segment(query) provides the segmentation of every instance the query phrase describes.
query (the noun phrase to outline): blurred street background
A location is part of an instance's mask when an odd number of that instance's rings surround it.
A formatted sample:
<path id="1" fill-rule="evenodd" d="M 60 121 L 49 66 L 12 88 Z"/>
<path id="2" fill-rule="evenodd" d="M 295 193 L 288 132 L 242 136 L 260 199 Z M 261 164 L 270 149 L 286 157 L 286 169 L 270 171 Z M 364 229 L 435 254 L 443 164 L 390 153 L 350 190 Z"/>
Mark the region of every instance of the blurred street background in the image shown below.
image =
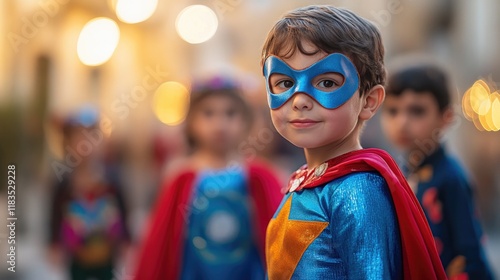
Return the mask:
<path id="1" fill-rule="evenodd" d="M 304 163 L 302 151 L 281 139 L 270 121 L 260 63 L 261 46 L 268 31 L 283 13 L 297 7 L 313 4 L 329 4 L 350 9 L 374 22 L 381 30 L 386 49 L 386 63 L 388 71 L 409 60 L 428 60 L 439 64 L 450 73 L 454 98 L 455 120 L 448 130 L 445 139 L 448 149 L 458 157 L 474 180 L 476 205 L 486 235 L 485 246 L 489 262 L 498 279 L 500 275 L 500 124 L 500 106 L 495 108 L 492 96 L 487 115 L 474 115 L 469 105 L 478 101 L 462 98 L 474 83 L 481 80 L 488 85 L 491 95 L 500 102 L 500 0 L 372 0 L 368 1 L 354 0 L 311 1 L 301 0 L 203 0 L 191 1 L 141 0 L 0 0 L 0 171 L 0 221 L 7 221 L 7 165 L 16 165 L 16 273 L 7 272 L 8 227 L 0 226 L 0 279 L 66 279 L 64 268 L 54 265 L 48 249 L 51 197 L 59 177 L 78 165 L 76 158 L 68 158 L 69 152 L 63 141 L 62 128 L 67 118 L 87 107 L 98 116 L 100 134 L 89 138 L 90 146 L 101 154 L 103 167 L 111 172 L 120 186 L 128 213 L 127 220 L 132 244 L 141 238 L 147 217 L 162 181 L 165 168 L 186 152 L 186 140 L 183 136 L 183 124 L 192 81 L 214 76 L 224 76 L 238 81 L 256 116 L 255 126 L 249 136 L 249 140 L 256 153 L 279 166 L 284 177 Z M 380 147 L 388 150 L 398 159 L 402 159 L 382 135 L 378 119 L 369 122 L 362 139 L 364 147 Z M 114 273 L 115 279 L 130 279 L 128 263 L 125 257 Z M 269 130 L 273 132 L 272 141 L 258 141 Z"/>

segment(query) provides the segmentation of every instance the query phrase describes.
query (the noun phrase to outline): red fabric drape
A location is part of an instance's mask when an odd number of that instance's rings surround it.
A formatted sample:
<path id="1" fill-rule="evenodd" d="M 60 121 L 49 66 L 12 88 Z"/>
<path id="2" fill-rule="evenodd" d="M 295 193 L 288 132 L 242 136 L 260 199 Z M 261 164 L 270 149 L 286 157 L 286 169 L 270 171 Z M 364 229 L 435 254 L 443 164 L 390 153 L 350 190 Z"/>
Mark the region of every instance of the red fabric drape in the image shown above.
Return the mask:
<path id="1" fill-rule="evenodd" d="M 165 185 L 153 211 L 149 223 L 149 229 L 140 250 L 134 275 L 135 279 L 140 280 L 178 279 L 182 265 L 182 261 L 186 220 L 191 204 L 191 198 L 196 176 L 196 172 L 192 170 L 186 170 Z M 248 165 L 248 173 L 249 191 L 254 207 L 254 227 L 256 231 L 255 236 L 264 262 L 264 247 L 266 228 L 281 200 L 280 185 L 276 177 L 264 163 L 254 162 Z"/>

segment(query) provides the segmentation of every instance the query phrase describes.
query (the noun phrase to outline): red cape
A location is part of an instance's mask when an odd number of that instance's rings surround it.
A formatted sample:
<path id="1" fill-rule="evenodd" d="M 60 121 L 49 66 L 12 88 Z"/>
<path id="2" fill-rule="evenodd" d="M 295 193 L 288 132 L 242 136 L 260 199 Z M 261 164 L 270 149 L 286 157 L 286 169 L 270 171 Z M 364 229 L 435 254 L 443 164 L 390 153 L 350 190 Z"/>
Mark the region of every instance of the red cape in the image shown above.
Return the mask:
<path id="1" fill-rule="evenodd" d="M 377 149 L 362 149 L 364 150 L 353 151 L 327 161 L 328 167 L 321 176 L 314 176 L 315 170 L 298 170 L 293 176 L 289 187 L 292 187 L 294 180 L 303 177 L 297 190 L 319 186 L 338 178 L 354 172 L 360 172 L 377 171 L 384 177 L 391 193 L 399 225 L 402 245 L 404 279 L 420 279 L 424 280 L 441 279 L 447 279 L 445 272 L 436 249 L 434 239 L 424 214 L 414 194 L 397 165 L 387 152 Z M 321 170 L 316 173 L 322 174 Z"/>
<path id="2" fill-rule="evenodd" d="M 182 263 L 186 221 L 191 207 L 191 198 L 197 172 L 193 170 L 186 170 L 177 176 L 163 187 L 163 191 L 157 202 L 149 223 L 149 229 L 140 251 L 137 266 L 134 275 L 135 279 L 142 280 L 179 279 Z M 265 250 L 264 246 L 266 229 L 283 196 L 280 192 L 280 184 L 275 175 L 271 172 L 269 167 L 261 163 L 251 163 L 247 166 L 248 170 L 249 191 L 255 211 L 254 220 L 255 237 L 264 261 L 264 254 Z"/>

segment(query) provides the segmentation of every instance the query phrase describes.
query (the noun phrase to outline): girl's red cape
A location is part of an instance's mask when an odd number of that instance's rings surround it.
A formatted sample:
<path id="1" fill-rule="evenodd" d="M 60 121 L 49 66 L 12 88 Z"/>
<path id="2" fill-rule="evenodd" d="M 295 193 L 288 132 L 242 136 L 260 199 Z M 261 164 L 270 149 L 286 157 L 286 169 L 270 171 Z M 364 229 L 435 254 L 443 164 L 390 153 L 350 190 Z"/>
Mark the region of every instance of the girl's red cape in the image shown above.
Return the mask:
<path id="1" fill-rule="evenodd" d="M 134 279 L 143 280 L 178 279 L 182 267 L 185 227 L 191 205 L 192 192 L 196 177 L 196 173 L 193 169 L 181 173 L 163 187 L 163 191 L 157 202 L 149 222 L 149 229 L 140 251 L 136 269 L 134 274 Z M 253 205 L 255 237 L 264 262 L 264 244 L 267 225 L 281 201 L 280 184 L 275 175 L 271 172 L 269 167 L 262 163 L 253 162 L 248 165 L 248 188 Z"/>

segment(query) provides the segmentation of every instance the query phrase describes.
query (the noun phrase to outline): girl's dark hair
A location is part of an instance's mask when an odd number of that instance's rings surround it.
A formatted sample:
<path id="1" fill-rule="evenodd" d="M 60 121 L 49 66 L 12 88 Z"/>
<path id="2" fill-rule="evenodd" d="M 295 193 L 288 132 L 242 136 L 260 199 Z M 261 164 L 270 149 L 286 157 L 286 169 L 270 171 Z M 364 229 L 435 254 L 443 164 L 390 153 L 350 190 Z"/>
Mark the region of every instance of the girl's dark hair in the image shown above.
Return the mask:
<path id="1" fill-rule="evenodd" d="M 192 131 L 192 127 L 193 115 L 200 103 L 208 98 L 217 97 L 230 98 L 236 105 L 243 116 L 248 130 L 251 128 L 253 121 L 253 117 L 249 106 L 242 96 L 242 94 L 238 87 L 234 85 L 226 85 L 219 86 L 209 85 L 195 86 L 191 93 L 191 97 L 189 109 L 186 119 L 186 131 L 188 143 L 193 148 L 196 144 L 196 140 Z"/>
<path id="2" fill-rule="evenodd" d="M 384 64 L 384 48 L 379 30 L 374 24 L 348 10 L 327 5 L 312 5 L 291 11 L 284 15 L 274 26 L 268 34 L 262 50 L 261 63 L 262 65 L 269 56 L 274 55 L 286 58 L 292 56 L 297 50 L 306 55 L 313 55 L 321 50 L 327 54 L 336 53 L 341 53 L 349 57 L 356 67 L 360 78 L 360 86 L 359 90 L 361 95 L 371 88 L 376 85 L 384 85 L 386 77 L 386 72 Z M 306 52 L 302 44 L 305 40 L 318 48 L 313 52 Z"/>

